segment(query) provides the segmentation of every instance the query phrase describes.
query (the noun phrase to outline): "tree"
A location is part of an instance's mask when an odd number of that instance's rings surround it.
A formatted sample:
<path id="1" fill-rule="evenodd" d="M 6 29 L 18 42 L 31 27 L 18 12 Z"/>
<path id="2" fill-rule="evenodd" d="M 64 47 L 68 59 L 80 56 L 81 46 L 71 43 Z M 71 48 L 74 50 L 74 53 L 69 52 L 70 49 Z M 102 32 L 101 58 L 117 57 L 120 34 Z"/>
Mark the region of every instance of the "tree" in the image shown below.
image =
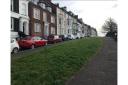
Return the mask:
<path id="1" fill-rule="evenodd" d="M 102 27 L 103 31 L 106 32 L 110 32 L 117 31 L 117 24 L 114 19 L 110 18 L 108 18 L 105 22 L 103 26 Z"/>
<path id="2" fill-rule="evenodd" d="M 114 19 L 110 18 L 108 18 L 105 22 L 102 27 L 103 32 L 106 33 L 107 33 L 106 36 L 113 37 L 115 36 L 115 33 L 117 33 L 117 24 Z"/>

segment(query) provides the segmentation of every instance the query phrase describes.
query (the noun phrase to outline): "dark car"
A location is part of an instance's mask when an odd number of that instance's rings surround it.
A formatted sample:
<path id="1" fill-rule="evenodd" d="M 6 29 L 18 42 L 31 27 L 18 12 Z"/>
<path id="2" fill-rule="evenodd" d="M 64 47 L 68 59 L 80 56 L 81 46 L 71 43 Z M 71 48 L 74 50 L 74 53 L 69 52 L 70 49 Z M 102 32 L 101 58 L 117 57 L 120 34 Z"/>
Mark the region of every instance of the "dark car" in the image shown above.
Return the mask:
<path id="1" fill-rule="evenodd" d="M 59 37 L 63 40 L 61 41 L 65 41 L 69 40 L 69 39 L 67 35 L 59 35 Z"/>
<path id="2" fill-rule="evenodd" d="M 48 43 L 50 44 L 57 43 L 62 41 L 62 37 L 61 39 L 58 35 L 49 35 L 48 38 Z"/>
<path id="3" fill-rule="evenodd" d="M 46 40 L 48 40 L 48 35 L 43 35 L 41 36 L 40 37 Z"/>

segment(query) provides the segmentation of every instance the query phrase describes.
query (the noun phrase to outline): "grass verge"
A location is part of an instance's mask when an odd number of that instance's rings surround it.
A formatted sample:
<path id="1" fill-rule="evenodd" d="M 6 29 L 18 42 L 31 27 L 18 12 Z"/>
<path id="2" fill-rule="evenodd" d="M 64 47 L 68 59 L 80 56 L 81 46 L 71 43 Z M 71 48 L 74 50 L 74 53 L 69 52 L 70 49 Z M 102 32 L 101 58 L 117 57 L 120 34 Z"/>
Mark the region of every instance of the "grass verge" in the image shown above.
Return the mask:
<path id="1" fill-rule="evenodd" d="M 102 44 L 102 39 L 100 38 L 87 38 L 85 39 L 80 39 L 66 42 L 62 44 L 55 45 L 48 48 L 43 48 L 37 52 L 36 53 L 32 53 L 28 55 L 21 57 L 22 58 L 12 60 L 11 65 L 11 84 L 14 85 L 64 85 L 67 80 L 76 72 L 82 67 L 82 65 L 86 63 L 90 57 L 94 55 L 101 46 Z"/>

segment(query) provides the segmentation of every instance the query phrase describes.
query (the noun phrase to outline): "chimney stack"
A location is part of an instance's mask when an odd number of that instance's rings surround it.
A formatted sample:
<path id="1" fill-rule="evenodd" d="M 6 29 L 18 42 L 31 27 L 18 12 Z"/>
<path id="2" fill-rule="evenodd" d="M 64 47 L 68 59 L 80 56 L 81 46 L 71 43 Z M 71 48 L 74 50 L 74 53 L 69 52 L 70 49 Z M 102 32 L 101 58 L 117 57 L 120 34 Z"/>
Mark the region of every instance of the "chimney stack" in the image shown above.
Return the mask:
<path id="1" fill-rule="evenodd" d="M 59 3 L 55 3 L 56 6 L 59 7 Z"/>
<path id="2" fill-rule="evenodd" d="M 67 7 L 66 6 L 62 8 L 65 8 L 63 9 L 67 10 Z"/>

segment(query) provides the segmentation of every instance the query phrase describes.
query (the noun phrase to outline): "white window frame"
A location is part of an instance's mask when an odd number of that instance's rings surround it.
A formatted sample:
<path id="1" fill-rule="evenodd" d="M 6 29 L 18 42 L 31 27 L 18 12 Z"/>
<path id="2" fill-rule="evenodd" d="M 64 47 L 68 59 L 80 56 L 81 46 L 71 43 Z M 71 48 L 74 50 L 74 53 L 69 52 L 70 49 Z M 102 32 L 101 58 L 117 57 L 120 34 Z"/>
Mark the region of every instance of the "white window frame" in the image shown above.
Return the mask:
<path id="1" fill-rule="evenodd" d="M 49 26 L 50 25 L 46 24 L 44 26 L 44 33 L 45 35 L 49 35 Z"/>
<path id="2" fill-rule="evenodd" d="M 41 32 L 41 24 L 37 23 L 34 23 L 34 32 Z"/>
<path id="3" fill-rule="evenodd" d="M 51 16 L 51 23 L 55 23 L 55 17 L 53 16 Z"/>
<path id="4" fill-rule="evenodd" d="M 51 34 L 55 34 L 55 27 L 51 27 Z"/>
<path id="5" fill-rule="evenodd" d="M 27 15 L 26 9 L 27 11 L 27 5 L 24 3 L 22 3 L 21 12 L 21 14 L 26 15 Z"/>
<path id="6" fill-rule="evenodd" d="M 33 9 L 33 14 L 35 19 L 39 19 L 40 21 L 40 10 L 36 8 Z"/>
<path id="7" fill-rule="evenodd" d="M 49 21 L 47 19 L 47 13 L 45 12 L 43 12 L 43 21 L 45 22 Z"/>
<path id="8" fill-rule="evenodd" d="M 46 5 L 43 3 L 42 3 L 39 4 L 44 10 Z"/>
<path id="9" fill-rule="evenodd" d="M 39 2 L 39 0 L 32 0 L 30 1 L 37 5 L 37 2 Z"/>

